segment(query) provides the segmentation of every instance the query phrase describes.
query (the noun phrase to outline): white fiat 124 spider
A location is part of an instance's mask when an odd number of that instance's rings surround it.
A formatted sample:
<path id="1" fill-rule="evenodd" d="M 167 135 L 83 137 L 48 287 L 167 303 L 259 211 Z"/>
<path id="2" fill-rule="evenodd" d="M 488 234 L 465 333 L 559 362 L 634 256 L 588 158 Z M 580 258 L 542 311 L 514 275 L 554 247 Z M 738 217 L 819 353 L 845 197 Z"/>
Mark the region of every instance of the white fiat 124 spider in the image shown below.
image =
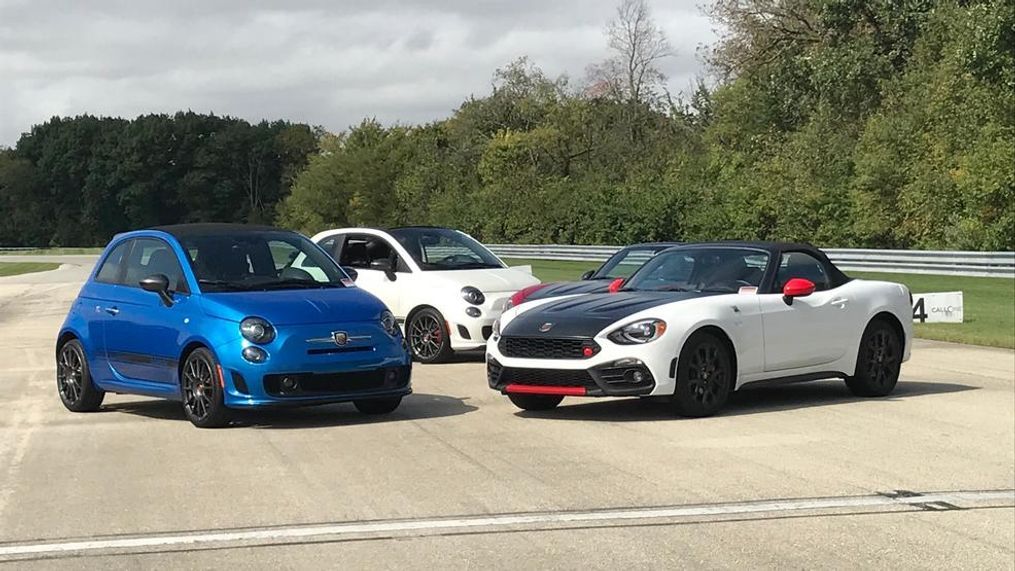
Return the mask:
<path id="1" fill-rule="evenodd" d="M 506 312 L 496 324 L 487 348 L 488 386 L 508 396 L 516 406 L 529 410 L 553 409 L 566 396 L 669 396 L 678 415 L 705 416 L 719 412 L 732 392 L 747 384 L 843 378 L 854 395 L 883 396 L 894 390 L 902 363 L 909 358 L 912 335 L 911 294 L 902 284 L 848 278 L 821 251 L 807 244 L 747 242 L 723 242 L 675 247 L 654 255 L 615 292 L 529 301 Z"/>

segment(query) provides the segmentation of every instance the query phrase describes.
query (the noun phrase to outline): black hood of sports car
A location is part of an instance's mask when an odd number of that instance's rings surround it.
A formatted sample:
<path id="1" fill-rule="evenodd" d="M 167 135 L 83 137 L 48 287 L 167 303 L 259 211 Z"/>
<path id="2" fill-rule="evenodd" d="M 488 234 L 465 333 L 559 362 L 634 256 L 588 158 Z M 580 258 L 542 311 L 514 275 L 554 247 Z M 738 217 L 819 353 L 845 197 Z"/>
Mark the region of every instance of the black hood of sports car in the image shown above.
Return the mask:
<path id="1" fill-rule="evenodd" d="M 512 320 L 504 327 L 502 334 L 506 336 L 559 338 L 574 337 L 591 337 L 611 324 L 628 316 L 656 306 L 718 294 L 709 292 L 620 292 L 613 294 L 594 294 L 548 302 L 540 307 L 523 312 Z M 547 323 L 551 324 L 547 331 L 540 331 Z"/>
<path id="2" fill-rule="evenodd" d="M 612 280 L 606 280 L 590 280 L 571 282 L 554 283 L 539 289 L 534 292 L 527 297 L 525 301 L 578 294 L 601 293 L 606 293 Z"/>

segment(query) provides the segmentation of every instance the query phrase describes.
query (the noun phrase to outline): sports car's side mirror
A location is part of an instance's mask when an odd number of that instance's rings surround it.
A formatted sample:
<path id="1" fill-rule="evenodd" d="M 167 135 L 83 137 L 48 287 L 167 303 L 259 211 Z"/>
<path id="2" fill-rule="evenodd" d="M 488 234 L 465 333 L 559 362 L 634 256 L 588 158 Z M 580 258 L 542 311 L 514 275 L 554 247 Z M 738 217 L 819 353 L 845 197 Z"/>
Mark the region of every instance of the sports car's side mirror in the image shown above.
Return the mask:
<path id="1" fill-rule="evenodd" d="M 625 282 L 625 278 L 617 278 L 611 282 L 608 288 L 608 292 L 612 294 L 613 293 L 617 293 L 623 286 Z"/>
<path id="2" fill-rule="evenodd" d="M 593 270 L 589 270 L 580 275 L 582 276 L 579 278 L 582 280 L 588 280 L 594 275 L 594 271 Z"/>
<path id="3" fill-rule="evenodd" d="M 158 294 L 163 303 L 168 307 L 173 305 L 173 300 L 169 290 L 170 286 L 169 280 L 167 276 L 163 274 L 153 274 L 139 281 L 140 287 L 144 290 Z"/>
<path id="4" fill-rule="evenodd" d="M 787 305 L 792 305 L 793 299 L 797 297 L 804 297 L 812 294 L 815 290 L 815 284 L 809 280 L 801 278 L 792 278 L 786 282 L 783 288 L 783 299 Z"/>

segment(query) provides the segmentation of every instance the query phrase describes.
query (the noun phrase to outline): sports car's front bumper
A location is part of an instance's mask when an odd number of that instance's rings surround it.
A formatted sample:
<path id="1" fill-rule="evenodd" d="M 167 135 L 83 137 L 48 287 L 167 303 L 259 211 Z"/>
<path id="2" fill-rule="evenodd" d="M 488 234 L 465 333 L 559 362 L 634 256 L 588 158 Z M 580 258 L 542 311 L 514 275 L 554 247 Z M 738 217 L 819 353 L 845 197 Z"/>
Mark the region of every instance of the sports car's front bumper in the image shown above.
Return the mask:
<path id="1" fill-rule="evenodd" d="M 505 355 L 496 339 L 491 338 L 487 346 L 486 360 L 488 385 L 492 389 L 505 393 L 560 394 L 568 396 L 647 396 L 673 394 L 675 360 L 659 354 L 646 345 L 618 345 L 597 338 L 598 352 L 587 358 L 533 358 Z"/>

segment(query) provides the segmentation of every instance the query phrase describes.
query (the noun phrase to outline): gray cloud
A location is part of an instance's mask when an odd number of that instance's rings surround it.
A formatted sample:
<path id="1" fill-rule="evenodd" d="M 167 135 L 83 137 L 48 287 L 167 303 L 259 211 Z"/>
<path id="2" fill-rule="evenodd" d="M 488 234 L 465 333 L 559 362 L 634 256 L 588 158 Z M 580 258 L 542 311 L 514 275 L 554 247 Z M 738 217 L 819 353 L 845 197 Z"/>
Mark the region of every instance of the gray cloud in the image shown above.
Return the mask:
<path id="1" fill-rule="evenodd" d="M 391 0 L 217 0 L 164 2 L 160 0 L 0 0 L 0 145 L 13 145 L 22 132 L 54 115 L 94 114 L 130 117 L 149 112 L 171 112 L 182 109 L 232 115 L 252 120 L 286 118 L 340 130 L 369 116 L 388 123 L 428 121 L 449 115 L 469 94 L 487 94 L 494 69 L 524 55 L 551 75 L 566 73 L 580 80 L 586 66 L 607 56 L 604 27 L 613 14 L 615 0 L 461 0 L 402 2 Z M 684 91 L 701 68 L 695 49 L 715 38 L 710 25 L 692 0 L 655 1 L 655 16 L 678 53 L 661 64 L 673 91 Z"/>

